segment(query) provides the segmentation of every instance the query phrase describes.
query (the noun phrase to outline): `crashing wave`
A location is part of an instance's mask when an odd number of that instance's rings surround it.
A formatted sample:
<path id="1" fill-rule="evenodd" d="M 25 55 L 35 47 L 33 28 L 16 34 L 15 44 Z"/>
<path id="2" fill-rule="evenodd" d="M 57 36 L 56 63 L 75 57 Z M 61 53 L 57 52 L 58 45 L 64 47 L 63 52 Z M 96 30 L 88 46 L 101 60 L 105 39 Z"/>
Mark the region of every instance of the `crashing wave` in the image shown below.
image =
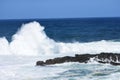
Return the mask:
<path id="1" fill-rule="evenodd" d="M 57 42 L 52 39 L 49 38 L 46 34 L 44 30 L 44 27 L 42 26 L 37 22 L 32 22 L 22 25 L 21 29 L 18 30 L 16 34 L 12 36 L 12 41 L 9 43 L 5 37 L 4 38 L 0 38 L 0 55 L 11 55 L 9 54 L 14 55 L 12 54 L 16 55 L 20 55 L 33 56 L 43 55 L 46 54 L 44 55 L 59 54 L 63 54 L 61 55 L 67 54 L 71 55 L 72 54 L 84 54 L 88 53 L 90 54 L 94 54 L 102 52 L 107 52 L 120 53 L 120 49 L 119 51 L 120 46 L 120 42 L 105 41 L 105 40 L 94 42 L 83 43 L 77 42 L 71 43 Z"/>

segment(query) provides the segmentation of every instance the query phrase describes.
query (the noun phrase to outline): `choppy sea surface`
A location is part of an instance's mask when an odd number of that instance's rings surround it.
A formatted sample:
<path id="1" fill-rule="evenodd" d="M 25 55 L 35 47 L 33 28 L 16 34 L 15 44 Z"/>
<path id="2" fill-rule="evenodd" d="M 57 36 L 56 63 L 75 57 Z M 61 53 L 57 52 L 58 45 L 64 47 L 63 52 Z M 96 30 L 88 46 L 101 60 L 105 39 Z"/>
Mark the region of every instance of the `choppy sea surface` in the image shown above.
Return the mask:
<path id="1" fill-rule="evenodd" d="M 24 20 L 0 20 L 0 80 L 120 80 L 120 67 L 118 66 L 113 66 L 109 64 L 101 64 L 94 61 L 90 61 L 88 64 L 80 63 L 68 63 L 58 64 L 46 66 L 36 66 L 36 61 L 41 60 L 63 56 L 74 56 L 74 54 L 87 54 L 85 53 L 93 54 L 97 54 L 101 52 L 105 52 L 120 53 L 120 18 L 83 18 L 79 19 L 40 19 L 28 20 L 30 19 Z"/>

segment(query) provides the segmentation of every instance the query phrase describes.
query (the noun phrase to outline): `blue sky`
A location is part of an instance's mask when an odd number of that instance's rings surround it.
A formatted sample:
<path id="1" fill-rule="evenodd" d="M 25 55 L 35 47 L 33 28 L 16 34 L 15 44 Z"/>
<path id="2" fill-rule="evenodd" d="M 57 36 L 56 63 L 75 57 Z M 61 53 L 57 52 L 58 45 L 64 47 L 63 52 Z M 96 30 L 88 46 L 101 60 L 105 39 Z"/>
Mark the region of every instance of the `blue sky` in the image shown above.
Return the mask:
<path id="1" fill-rule="evenodd" d="M 73 18 L 90 17 L 120 17 L 120 0 L 0 0 L 0 19 L 18 19 L 41 18 Z"/>

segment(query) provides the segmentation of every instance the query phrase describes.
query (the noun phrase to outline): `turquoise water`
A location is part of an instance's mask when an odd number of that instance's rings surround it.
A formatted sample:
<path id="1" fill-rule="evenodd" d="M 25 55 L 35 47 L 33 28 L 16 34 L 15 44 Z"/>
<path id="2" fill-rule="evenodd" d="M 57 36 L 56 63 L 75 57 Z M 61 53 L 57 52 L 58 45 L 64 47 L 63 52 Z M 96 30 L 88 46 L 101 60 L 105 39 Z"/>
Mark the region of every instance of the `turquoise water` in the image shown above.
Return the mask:
<path id="1" fill-rule="evenodd" d="M 27 59 L 23 59 L 23 57 L 17 57 L 17 56 L 13 58 L 7 61 L 6 59 L 5 58 L 7 57 L 3 57 L 6 61 L 3 61 L 9 64 L 2 64 L 2 66 L 0 66 L 0 76 L 1 74 L 0 79 L 3 80 L 9 80 L 9 79 L 13 80 L 17 79 L 18 80 L 118 80 L 120 79 L 119 74 L 120 76 L 120 67 L 118 66 L 114 66 L 107 64 L 91 63 L 86 64 L 76 63 L 66 63 L 53 65 L 47 66 L 36 66 L 33 64 L 35 60 L 40 59 L 37 57 L 24 57 Z M 1 59 L 0 60 L 0 62 L 3 62 Z M 13 61 L 16 60 L 16 62 Z"/>

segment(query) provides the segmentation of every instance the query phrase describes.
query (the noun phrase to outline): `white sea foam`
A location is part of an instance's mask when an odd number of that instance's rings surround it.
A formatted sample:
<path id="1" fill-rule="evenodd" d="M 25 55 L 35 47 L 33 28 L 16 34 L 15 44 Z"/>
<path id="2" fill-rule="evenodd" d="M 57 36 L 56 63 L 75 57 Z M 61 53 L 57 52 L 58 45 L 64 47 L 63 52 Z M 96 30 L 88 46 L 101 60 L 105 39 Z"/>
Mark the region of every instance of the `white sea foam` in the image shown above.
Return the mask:
<path id="1" fill-rule="evenodd" d="M 13 41 L 9 43 L 5 37 L 4 38 L 0 38 L 0 55 L 6 55 L 10 54 L 19 55 L 24 55 L 33 56 L 42 55 L 46 54 L 44 55 L 61 54 L 82 54 L 86 53 L 93 54 L 103 52 L 113 52 L 120 53 L 120 42 L 105 41 L 105 40 L 94 42 L 83 43 L 77 42 L 72 43 L 56 42 L 52 39 L 49 38 L 46 34 L 44 30 L 44 27 L 42 26 L 37 22 L 32 22 L 30 23 L 29 23 L 22 25 L 21 29 L 19 30 L 18 31 L 14 36 L 13 34 L 12 40 Z"/>
<path id="2" fill-rule="evenodd" d="M 46 35 L 44 31 L 44 27 L 42 26 L 37 22 L 33 22 L 26 24 L 22 25 L 21 29 L 12 37 L 12 41 L 10 44 L 5 37 L 1 38 L 0 39 L 0 80 L 66 80 L 71 79 L 80 80 L 113 80 L 120 79 L 120 77 L 115 77 L 120 75 L 119 71 L 120 67 L 108 65 L 98 64 L 86 64 L 70 63 L 58 64 L 50 66 L 38 67 L 35 66 L 35 62 L 45 57 L 47 58 L 51 55 L 59 55 L 59 56 L 67 54 L 69 55 L 78 53 L 79 54 L 89 53 L 91 54 L 103 52 L 120 52 L 119 47 L 120 49 L 120 42 L 104 41 L 104 40 L 96 42 L 82 43 L 76 42 L 72 43 L 56 42 L 52 39 L 51 39 Z M 108 75 L 101 76 L 100 77 L 99 74 L 104 74 L 104 73 Z M 83 74 L 85 76 L 79 76 Z M 4 55 L 8 55 L 9 56 L 4 56 Z M 91 62 L 93 61 L 91 58 Z M 96 75 L 98 75 L 98 76 L 97 78 Z M 38 57 L 41 56 L 43 57 Z"/>

